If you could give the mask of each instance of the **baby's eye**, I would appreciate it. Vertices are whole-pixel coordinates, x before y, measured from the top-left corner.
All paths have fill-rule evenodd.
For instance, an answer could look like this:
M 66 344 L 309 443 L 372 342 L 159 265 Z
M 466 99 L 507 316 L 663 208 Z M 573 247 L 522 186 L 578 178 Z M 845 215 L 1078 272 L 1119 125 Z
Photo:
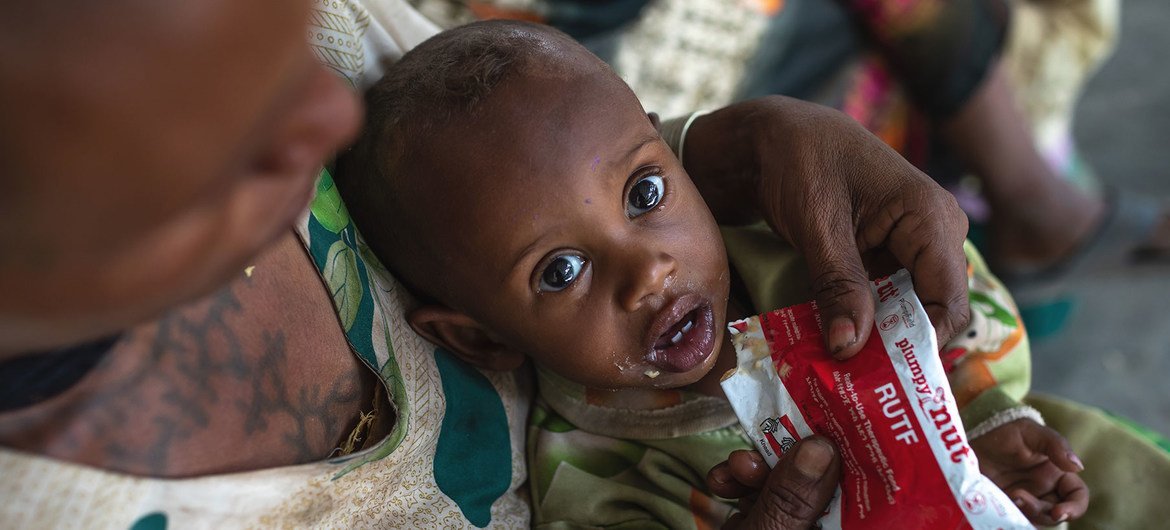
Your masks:
M 583 257 L 576 255 L 562 255 L 554 259 L 545 269 L 542 273 L 539 288 L 540 292 L 556 292 L 565 289 L 578 277 L 585 262 Z
M 648 175 L 636 182 L 630 190 L 627 199 L 627 213 L 630 218 L 636 217 L 651 210 L 659 204 L 663 195 L 664 189 L 664 182 L 662 177 L 658 175 Z

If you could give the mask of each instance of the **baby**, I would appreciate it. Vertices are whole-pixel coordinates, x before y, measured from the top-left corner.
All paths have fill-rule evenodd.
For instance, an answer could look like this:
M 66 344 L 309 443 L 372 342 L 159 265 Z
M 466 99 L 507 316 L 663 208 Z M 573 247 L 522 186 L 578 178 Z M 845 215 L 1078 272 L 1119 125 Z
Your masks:
M 677 529 L 721 525 L 733 511 L 732 505 L 709 494 L 704 481 L 707 471 L 734 450 L 748 448 L 717 381 L 736 360 L 725 331 L 728 320 L 745 316 L 755 294 L 729 301 L 731 278 L 724 238 L 696 188 L 629 88 L 601 61 L 565 35 L 544 26 L 494 20 L 441 33 L 407 54 L 367 95 L 367 125 L 357 144 L 338 162 L 337 183 L 351 213 L 375 253 L 421 301 L 406 317 L 416 332 L 474 366 L 495 370 L 514 369 L 530 358 L 538 368 L 541 398 L 531 419 L 529 461 L 536 524 L 567 522 L 600 526 L 643 521 Z M 1087 504 L 1075 457 L 1061 435 L 1027 418 L 983 414 L 997 424 L 973 443 L 984 470 L 1037 522 L 1049 524 L 1082 514 Z

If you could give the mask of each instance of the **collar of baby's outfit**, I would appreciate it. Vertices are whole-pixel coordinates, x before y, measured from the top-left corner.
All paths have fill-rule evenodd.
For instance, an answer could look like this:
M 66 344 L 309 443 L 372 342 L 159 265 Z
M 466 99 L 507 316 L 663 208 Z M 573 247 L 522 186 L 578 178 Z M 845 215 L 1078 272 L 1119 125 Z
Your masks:
M 734 425 L 737 421 L 734 411 L 726 400 L 688 391 L 678 390 L 633 389 L 607 390 L 592 389 L 570 381 L 541 367 L 537 367 L 539 394 L 549 407 L 577 427 L 588 432 L 616 438 L 653 440 L 673 438 L 697 434 Z

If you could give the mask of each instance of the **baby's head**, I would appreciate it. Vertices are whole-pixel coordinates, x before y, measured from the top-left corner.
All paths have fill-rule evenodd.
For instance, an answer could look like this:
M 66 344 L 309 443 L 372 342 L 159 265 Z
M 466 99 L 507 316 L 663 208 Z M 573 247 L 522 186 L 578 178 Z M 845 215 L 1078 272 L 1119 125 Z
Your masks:
M 722 340 L 728 292 L 728 267 L 720 235 L 707 206 L 631 91 L 605 64 L 563 33 L 543 26 L 493 20 L 441 33 L 410 52 L 367 95 L 367 125 L 360 140 L 338 165 L 338 187 L 374 253 L 424 302 L 407 316 L 414 330 L 476 366 L 497 369 L 515 368 L 526 355 L 556 374 L 593 388 L 676 387 L 694 382 L 710 371 Z

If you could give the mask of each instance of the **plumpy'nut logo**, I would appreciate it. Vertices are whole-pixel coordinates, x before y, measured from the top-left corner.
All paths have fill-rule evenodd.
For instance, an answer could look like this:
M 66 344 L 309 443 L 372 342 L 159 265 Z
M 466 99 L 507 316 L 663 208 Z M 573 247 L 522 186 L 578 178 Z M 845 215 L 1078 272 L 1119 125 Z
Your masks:
M 1034 528 L 1006 493 L 982 474 L 969 443 L 938 350 L 935 332 L 923 307 L 913 293 L 910 274 L 903 270 L 888 278 L 875 280 L 872 291 L 877 302 L 871 328 L 881 336 L 870 339 L 853 359 L 841 363 L 827 355 L 815 306 L 809 303 L 770 312 L 746 320 L 759 326 L 750 333 L 767 339 L 751 345 L 735 340 L 737 368 L 721 384 L 738 418 L 763 458 L 773 466 L 803 438 L 815 433 L 831 437 L 841 453 L 842 474 L 837 495 L 819 524 L 827 530 L 865 530 L 876 528 L 919 530 L 950 528 L 1021 530 Z

